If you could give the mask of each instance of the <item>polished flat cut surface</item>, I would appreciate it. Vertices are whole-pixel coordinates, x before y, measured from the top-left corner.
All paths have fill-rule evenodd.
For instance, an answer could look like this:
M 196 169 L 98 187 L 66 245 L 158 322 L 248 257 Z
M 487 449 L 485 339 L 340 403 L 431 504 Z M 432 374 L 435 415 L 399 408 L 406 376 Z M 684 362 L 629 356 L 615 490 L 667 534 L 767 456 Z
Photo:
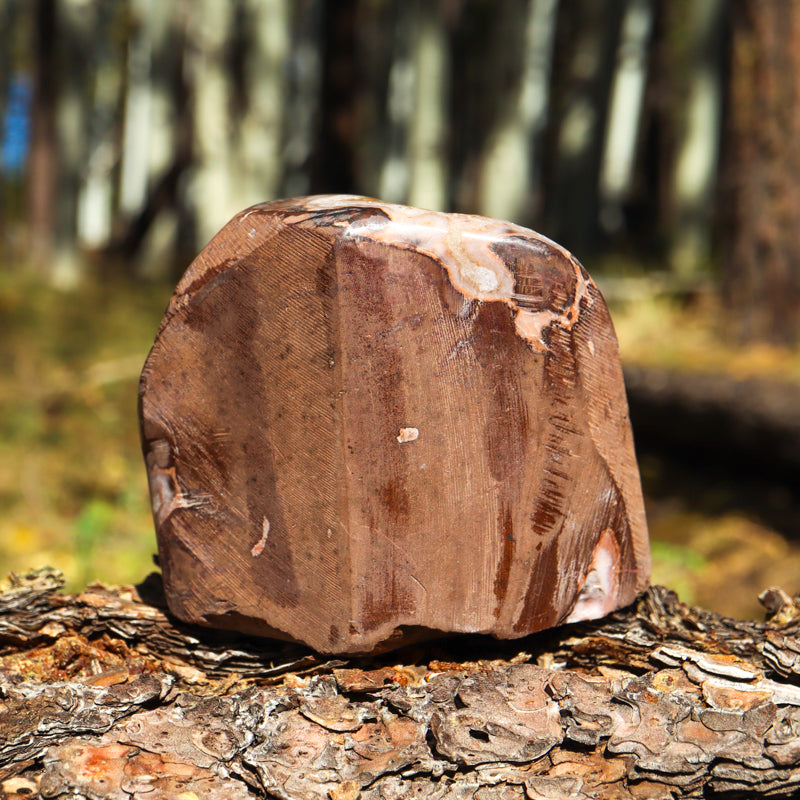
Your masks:
M 322 652 L 366 652 L 441 632 L 482 632 L 509 639 L 568 621 L 598 617 L 632 601 L 649 583 L 649 548 L 616 340 L 604 300 L 580 264 L 562 247 L 526 228 L 482 217 L 439 213 L 340 195 L 302 198 L 250 207 L 225 226 L 187 270 L 173 296 L 141 377 L 142 434 L 165 584 L 172 612 L 186 621 L 301 641 Z

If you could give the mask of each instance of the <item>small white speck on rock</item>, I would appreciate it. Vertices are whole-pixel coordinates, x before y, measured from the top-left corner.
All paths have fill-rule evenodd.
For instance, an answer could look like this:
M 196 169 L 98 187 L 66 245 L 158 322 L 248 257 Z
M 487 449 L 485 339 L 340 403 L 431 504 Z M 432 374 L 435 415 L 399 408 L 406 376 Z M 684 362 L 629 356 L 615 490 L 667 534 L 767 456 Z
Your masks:
M 269 520 L 264 516 L 262 526 L 262 532 L 261 537 L 257 543 L 251 548 L 251 556 L 254 558 L 258 557 L 263 551 L 266 545 L 267 539 L 269 534 L 270 526 Z
M 419 435 L 419 430 L 414 427 L 404 427 L 400 428 L 398 436 L 396 438 L 399 443 L 406 443 L 418 439 Z

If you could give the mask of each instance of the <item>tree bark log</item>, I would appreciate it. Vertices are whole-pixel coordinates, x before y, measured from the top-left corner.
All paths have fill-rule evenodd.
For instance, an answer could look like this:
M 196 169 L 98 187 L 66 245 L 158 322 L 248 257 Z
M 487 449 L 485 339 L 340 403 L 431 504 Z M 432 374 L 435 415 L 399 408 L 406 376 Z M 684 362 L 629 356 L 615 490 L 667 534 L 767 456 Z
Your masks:
M 712 791 L 724 796 L 789 797 L 800 785 L 800 600 L 773 589 L 761 596 L 770 616 L 765 623 L 731 620 L 682 604 L 670 590 L 653 586 L 634 605 L 599 622 L 568 626 L 509 643 L 482 637 L 457 637 L 368 659 L 324 660 L 298 646 L 193 628 L 167 617 L 157 575 L 136 588 L 93 585 L 77 596 L 60 594 L 61 575 L 45 568 L 13 580 L 0 601 L 0 797 L 24 796 L 122 798 L 146 792 L 148 798 L 381 798 L 701 797 Z
M 676 370 L 628 365 L 624 371 L 632 424 L 638 445 L 662 445 L 667 442 L 690 459 L 697 458 L 699 452 L 708 452 L 710 459 L 728 464 L 736 462 L 750 466 L 760 460 L 766 462 L 760 472 L 785 472 L 800 469 L 800 384 L 772 378 L 739 379 L 723 374 L 681 372 Z

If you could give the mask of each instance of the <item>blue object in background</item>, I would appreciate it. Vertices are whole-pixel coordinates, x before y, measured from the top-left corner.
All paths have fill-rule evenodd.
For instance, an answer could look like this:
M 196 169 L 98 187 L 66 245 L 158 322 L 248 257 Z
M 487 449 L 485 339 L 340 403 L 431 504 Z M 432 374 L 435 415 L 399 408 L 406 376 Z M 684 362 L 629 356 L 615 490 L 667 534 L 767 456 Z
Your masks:
M 7 107 L 3 116 L 2 139 L 0 143 L 0 168 L 6 173 L 19 175 L 23 172 L 30 147 L 32 90 L 29 78 L 26 74 L 19 74 L 12 77 L 8 90 Z

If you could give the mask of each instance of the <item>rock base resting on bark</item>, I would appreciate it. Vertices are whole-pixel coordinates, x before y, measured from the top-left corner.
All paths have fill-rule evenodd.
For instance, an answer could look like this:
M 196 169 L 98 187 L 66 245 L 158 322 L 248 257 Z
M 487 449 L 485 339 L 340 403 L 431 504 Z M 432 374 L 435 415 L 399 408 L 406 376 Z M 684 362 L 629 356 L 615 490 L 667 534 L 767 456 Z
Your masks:
M 683 604 L 667 588 L 651 587 L 635 604 L 600 621 L 567 626 L 512 642 L 465 636 L 408 648 L 370 659 L 325 659 L 294 645 L 192 628 L 167 616 L 157 575 L 136 588 L 92 585 L 79 595 L 61 595 L 62 576 L 47 568 L 13 579 L 0 598 L 0 797 L 131 798 L 307 798 L 385 800 L 396 798 L 627 798 L 792 796 L 800 787 L 800 601 L 776 589 L 763 593 L 767 622 L 734 621 Z

